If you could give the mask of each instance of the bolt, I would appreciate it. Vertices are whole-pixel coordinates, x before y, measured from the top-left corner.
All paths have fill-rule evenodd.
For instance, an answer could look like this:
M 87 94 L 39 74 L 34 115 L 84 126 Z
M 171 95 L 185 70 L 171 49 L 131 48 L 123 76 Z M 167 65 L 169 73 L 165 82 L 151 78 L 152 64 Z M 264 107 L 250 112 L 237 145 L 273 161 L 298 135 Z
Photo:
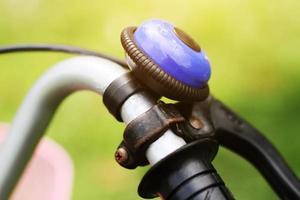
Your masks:
M 122 147 L 118 149 L 115 154 L 115 159 L 118 163 L 122 164 L 120 163 L 124 163 L 126 162 L 128 158 L 128 154 L 125 148 Z
M 198 118 L 193 116 L 191 116 L 189 120 L 190 123 L 192 127 L 199 130 L 200 129 L 204 127 L 204 125 L 202 121 Z

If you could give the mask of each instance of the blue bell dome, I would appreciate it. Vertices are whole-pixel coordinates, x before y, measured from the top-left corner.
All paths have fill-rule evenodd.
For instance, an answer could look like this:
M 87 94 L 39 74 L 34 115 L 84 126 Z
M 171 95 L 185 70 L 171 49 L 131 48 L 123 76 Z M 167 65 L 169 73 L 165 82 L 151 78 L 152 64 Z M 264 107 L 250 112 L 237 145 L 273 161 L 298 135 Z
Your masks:
M 175 27 L 171 24 L 165 21 L 153 19 L 145 22 L 136 29 L 133 38 L 137 46 L 164 71 L 177 80 L 186 85 L 195 88 L 200 88 L 206 85 L 211 75 L 211 70 L 209 61 L 206 55 L 196 42 L 181 30 Z

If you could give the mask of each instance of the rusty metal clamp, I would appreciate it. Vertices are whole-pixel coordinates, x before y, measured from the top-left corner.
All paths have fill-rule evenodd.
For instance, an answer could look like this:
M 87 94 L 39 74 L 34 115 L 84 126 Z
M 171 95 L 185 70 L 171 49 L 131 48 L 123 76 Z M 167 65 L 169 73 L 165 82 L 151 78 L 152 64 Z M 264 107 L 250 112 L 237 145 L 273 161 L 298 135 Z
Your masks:
M 176 124 L 183 123 L 185 120 L 183 116 L 178 112 L 174 105 L 170 104 L 166 104 L 160 101 L 149 110 L 128 124 L 124 132 L 123 139 L 116 152 L 115 157 L 117 162 L 122 166 L 129 169 L 133 169 L 139 166 L 143 166 L 148 164 L 145 154 L 146 149 L 155 141 L 160 137 L 161 137 L 166 130 L 176 127 Z

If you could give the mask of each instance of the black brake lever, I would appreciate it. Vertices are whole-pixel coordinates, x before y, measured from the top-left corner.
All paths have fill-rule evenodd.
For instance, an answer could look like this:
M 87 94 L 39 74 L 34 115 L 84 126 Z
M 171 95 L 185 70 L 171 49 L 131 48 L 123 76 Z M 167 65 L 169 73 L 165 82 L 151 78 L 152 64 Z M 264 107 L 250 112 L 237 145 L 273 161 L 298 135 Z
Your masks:
M 263 136 L 260 132 L 253 127 L 247 122 L 232 111 L 220 101 L 210 96 L 205 102 L 199 102 L 192 104 L 183 104 L 181 103 L 177 105 L 179 109 L 185 117 L 189 118 L 190 124 L 199 125 L 198 130 L 191 125 L 186 126 L 184 128 L 189 130 L 183 132 L 189 132 L 188 140 L 190 141 L 205 137 L 213 137 L 223 146 L 238 154 L 253 164 L 264 177 L 281 199 L 300 199 L 300 183 L 297 177 L 280 154 L 267 138 Z

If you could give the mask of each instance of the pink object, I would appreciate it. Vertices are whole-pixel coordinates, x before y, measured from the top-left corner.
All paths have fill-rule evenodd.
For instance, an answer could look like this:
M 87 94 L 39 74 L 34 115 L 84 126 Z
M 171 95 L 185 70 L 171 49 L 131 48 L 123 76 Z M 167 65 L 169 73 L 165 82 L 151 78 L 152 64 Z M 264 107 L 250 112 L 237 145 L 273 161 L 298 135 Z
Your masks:
M 17 186 L 10 199 L 11 200 L 67 200 L 71 199 L 72 186 L 73 176 L 73 167 L 72 162 L 70 158 L 64 149 L 56 143 L 50 139 L 44 138 L 39 144 L 31 160 L 25 170 Z M 4 139 L 5 134 L 8 130 L 8 125 L 0 124 L 0 142 L 2 143 Z

